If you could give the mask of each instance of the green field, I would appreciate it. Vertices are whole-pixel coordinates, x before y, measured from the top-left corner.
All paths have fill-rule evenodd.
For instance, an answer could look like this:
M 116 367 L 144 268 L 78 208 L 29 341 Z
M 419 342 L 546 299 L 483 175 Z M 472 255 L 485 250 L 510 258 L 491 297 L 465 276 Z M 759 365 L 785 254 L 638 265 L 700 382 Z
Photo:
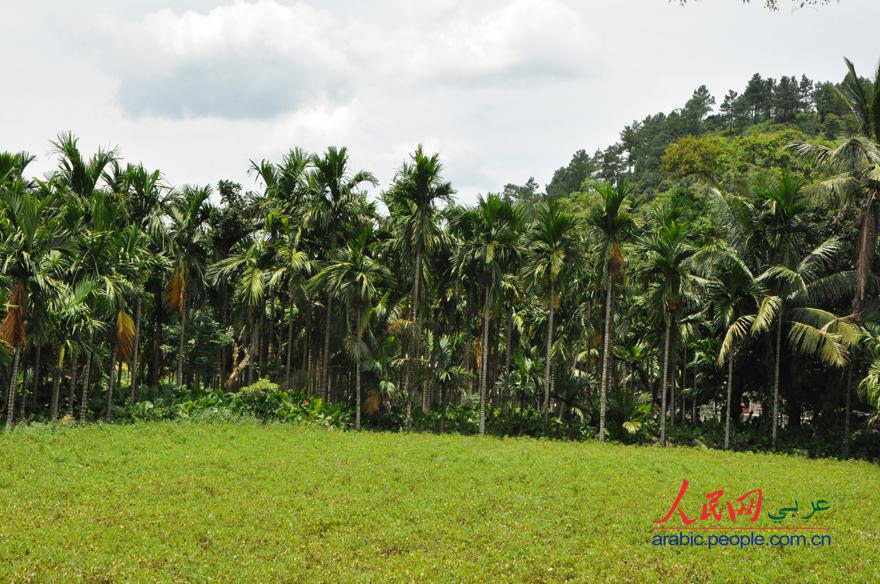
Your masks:
M 12 581 L 481 581 L 706 581 L 757 580 L 880 581 L 880 469 L 875 464 L 715 451 L 451 436 L 337 432 L 281 425 L 156 423 L 135 425 L 19 429 L 0 438 L 0 579 Z M 811 525 L 830 526 L 831 547 L 770 547 L 746 549 L 658 548 L 650 545 L 651 520 L 664 516 L 685 477 L 690 481 L 686 510 L 692 516 L 706 493 L 723 487 L 734 497 L 756 487 L 764 490 L 764 510 L 824 497 L 833 507 Z M 772 525 L 764 511 L 757 525 Z

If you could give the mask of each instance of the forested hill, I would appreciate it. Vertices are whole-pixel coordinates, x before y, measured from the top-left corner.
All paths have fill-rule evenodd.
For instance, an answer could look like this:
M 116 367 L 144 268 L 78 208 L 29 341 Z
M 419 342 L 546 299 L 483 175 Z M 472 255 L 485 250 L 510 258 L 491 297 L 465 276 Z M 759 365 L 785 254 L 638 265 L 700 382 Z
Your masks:
M 720 99 L 710 93 L 705 85 L 701 85 L 681 107 L 669 112 L 650 115 L 623 128 L 619 141 L 590 155 L 585 149 L 575 152 L 568 164 L 556 170 L 544 193 L 551 198 L 559 198 L 581 190 L 584 179 L 593 178 L 616 182 L 624 178 L 637 192 L 652 196 L 677 187 L 676 177 L 684 170 L 699 174 L 718 169 L 727 181 L 733 181 L 767 168 L 788 169 L 797 163 L 789 152 L 784 151 L 785 145 L 793 141 L 804 140 L 813 142 L 836 139 L 849 131 L 851 120 L 845 105 L 837 96 L 838 84 L 831 82 L 815 82 L 806 76 L 786 76 L 776 79 L 755 73 L 740 91 L 730 90 Z M 524 185 L 507 185 L 504 192 L 517 200 L 542 195 L 538 183 L 531 180 Z M 671 144 L 688 136 L 703 138 L 685 143 L 683 148 L 667 157 L 664 173 L 664 156 Z

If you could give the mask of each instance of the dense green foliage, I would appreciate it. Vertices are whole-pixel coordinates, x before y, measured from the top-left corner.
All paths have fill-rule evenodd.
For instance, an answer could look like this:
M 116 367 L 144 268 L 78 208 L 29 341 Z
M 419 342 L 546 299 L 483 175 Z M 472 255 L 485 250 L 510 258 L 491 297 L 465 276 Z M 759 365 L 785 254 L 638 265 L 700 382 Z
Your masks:
M 0 525 L 0 556 L 5 578 L 15 582 L 92 581 L 474 581 L 654 581 L 658 573 L 675 580 L 728 582 L 797 580 L 817 582 L 878 581 L 875 525 L 880 524 L 879 468 L 864 462 L 815 460 L 779 455 L 708 452 L 697 449 L 667 450 L 525 439 L 487 440 L 476 437 L 313 431 L 284 425 L 156 423 L 148 425 L 22 428 L 0 438 L 0 504 L 7 511 Z M 812 523 L 829 527 L 833 543 L 827 548 L 770 547 L 749 549 L 657 548 L 650 545 L 652 521 L 665 515 L 684 477 L 691 483 L 683 504 L 690 515 L 699 510 L 705 493 L 721 488 L 735 496 L 755 488 L 764 490 L 760 526 L 773 525 L 764 513 L 792 502 L 825 498 L 833 509 Z
M 115 150 L 84 156 L 72 134 L 53 141 L 58 169 L 42 179 L 28 176 L 29 154 L 0 154 L 0 303 L 0 375 L 7 428 L 17 420 L 166 419 L 210 414 L 315 422 L 323 425 L 606 439 L 756 449 L 771 447 L 828 455 L 878 456 L 877 431 L 871 427 L 880 398 L 880 338 L 874 270 L 880 176 L 880 77 L 862 80 L 851 67 L 843 83 L 815 83 L 804 76 L 769 79 L 755 74 L 740 94 L 731 90 L 720 104 L 701 86 L 680 109 L 647 117 L 624 128 L 619 142 L 592 155 L 579 150 L 542 191 L 534 180 L 480 196 L 474 206 L 458 203 L 438 156 L 417 149 L 376 198 L 374 175 L 351 168 L 345 147 L 311 155 L 295 147 L 279 161 L 251 162 L 260 192 L 245 191 L 236 183 L 174 188 L 157 172 L 121 162 Z

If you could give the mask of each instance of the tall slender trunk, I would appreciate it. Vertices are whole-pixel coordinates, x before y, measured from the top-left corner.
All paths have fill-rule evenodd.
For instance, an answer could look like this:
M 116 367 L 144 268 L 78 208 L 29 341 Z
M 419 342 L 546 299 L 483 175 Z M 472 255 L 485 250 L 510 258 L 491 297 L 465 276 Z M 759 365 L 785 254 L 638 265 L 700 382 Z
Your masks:
M 272 362 L 278 353 L 275 341 L 275 297 L 272 293 L 267 304 L 268 312 L 267 340 L 266 343 L 266 363 Z
M 313 395 L 312 381 L 313 359 L 313 310 L 310 302 L 306 303 L 306 330 L 304 331 L 303 348 L 303 361 L 302 368 L 305 374 L 305 380 L 306 390 L 309 395 Z
M 130 379 L 130 402 L 135 403 L 137 395 L 137 375 L 138 369 L 139 343 L 142 315 L 142 299 L 138 297 L 136 312 L 135 329 L 135 333 L 131 364 Z
M 14 354 L 13 363 L 8 391 L 7 400 L 6 425 L 6 430 L 11 430 L 13 426 L 14 416 L 15 394 L 17 379 L 20 364 L 21 346 L 16 346 Z
M 83 379 L 82 398 L 80 406 L 80 413 L 79 418 L 80 422 L 85 422 L 86 420 L 88 409 L 88 400 L 90 376 L 93 355 L 91 349 L 86 351 L 87 359 L 83 375 Z M 90 348 L 91 347 L 94 337 L 93 331 L 90 335 L 88 343 Z
M 480 402 L 479 429 L 480 435 L 485 435 L 485 414 L 487 395 L 487 376 L 488 354 L 488 338 L 490 314 L 490 286 L 486 286 L 485 297 L 483 308 L 483 326 L 481 346 L 480 385 Z
M 183 372 L 185 353 L 187 314 L 186 315 L 187 305 L 187 298 L 188 292 L 185 290 L 183 295 L 180 313 L 181 325 L 179 339 L 179 351 L 176 378 L 176 385 L 180 386 L 184 384 Z
M 68 397 L 66 407 L 66 417 L 72 419 L 74 415 L 75 396 L 78 378 L 78 368 L 79 354 L 74 350 L 73 355 L 71 360 L 70 383 L 68 390 Z
M 772 448 L 774 451 L 776 447 L 778 420 L 779 388 L 780 382 L 781 347 L 782 325 L 782 306 L 781 304 L 777 321 L 777 326 L 775 343 L 776 345 L 775 349 L 774 380 L 773 402 L 772 411 Z
M 412 353 L 406 361 L 406 366 L 404 376 L 404 389 L 407 396 L 407 404 L 406 413 L 407 427 L 410 427 L 412 416 L 412 407 L 415 394 L 414 390 L 410 384 L 412 380 L 412 366 L 413 360 L 418 358 L 418 352 L 420 331 L 419 322 L 420 315 L 418 310 L 421 279 L 421 249 L 417 249 L 416 254 L 414 268 L 414 282 L 412 296 L 412 310 L 413 334 L 409 344 L 411 348 Z
M 41 345 L 36 347 L 36 354 L 35 365 L 33 371 L 32 385 L 30 393 L 36 401 L 37 397 L 37 394 L 41 380 L 40 375 L 42 347 Z M 24 419 L 26 402 L 25 395 L 23 395 L 21 403 L 21 417 Z
M 661 387 L 661 435 L 660 439 L 661 445 L 666 446 L 666 428 L 667 406 L 667 392 L 668 372 L 669 352 L 671 324 L 667 321 L 665 325 L 664 346 L 662 374 Z
M 288 297 L 288 323 L 285 371 L 284 390 L 288 392 L 290 385 L 291 367 L 293 347 L 293 310 L 294 306 L 293 302 L 294 294 L 294 287 L 292 282 L 290 283 Z
M 356 421 L 356 430 L 361 430 L 361 370 L 360 347 L 360 342 L 361 338 L 360 331 L 361 313 L 358 309 L 356 319 L 356 327 L 355 331 L 358 342 L 355 351 L 355 376 L 356 380 L 355 395 Z
M 110 347 L 110 359 L 108 371 L 108 380 L 107 395 L 105 413 L 105 420 L 109 422 L 112 418 L 112 409 L 115 380 L 114 370 L 116 361 L 116 355 L 117 339 L 115 333 L 112 336 Z
M 555 282 L 551 281 L 550 292 L 548 299 L 548 308 L 549 308 L 545 358 L 544 393 L 544 399 L 542 408 L 544 416 L 545 431 L 549 429 L 549 409 L 550 395 L 552 351 L 554 320 L 554 308 Z
M 727 398 L 725 422 L 725 429 L 724 448 L 726 451 L 729 447 L 729 436 L 731 412 L 732 385 L 734 354 L 734 347 L 731 347 L 728 360 Z
M 50 402 L 50 411 L 49 416 L 51 422 L 57 420 L 59 406 L 60 392 L 60 386 L 63 375 L 63 366 L 65 355 L 65 349 L 63 345 L 58 349 L 58 355 L 54 370 L 52 390 Z
M 686 404 L 685 395 L 687 364 L 687 342 L 685 336 L 682 334 L 683 353 L 683 357 L 681 381 L 682 399 L 681 421 L 684 425 L 686 416 Z
M 675 394 L 676 376 L 673 370 L 670 369 L 669 374 L 669 383 L 670 391 L 669 410 L 670 427 L 674 427 L 675 411 Z
M 844 452 L 844 458 L 848 457 L 850 437 L 850 422 L 851 400 L 852 370 L 851 364 L 847 369 L 847 379 L 845 389 L 846 393 L 845 404 L 844 431 L 844 438 L 843 442 Z
M 23 421 L 25 416 L 25 405 L 26 399 L 28 392 L 28 386 L 30 378 L 30 369 L 26 367 L 23 370 L 22 391 L 22 395 L 19 404 L 19 413 L 18 415 L 19 421 Z
M 322 376 L 321 381 L 324 401 L 329 401 L 330 397 L 329 376 L 329 355 L 330 337 L 332 317 L 332 304 L 333 300 L 332 296 L 328 294 L 327 298 L 324 341 L 322 364 Z
M 512 326 L 513 316 L 512 311 L 509 311 L 507 321 L 505 327 L 505 352 L 503 374 L 509 373 L 510 367 L 512 346 Z
M 600 395 L 600 417 L 599 440 L 604 442 L 605 434 L 605 421 L 607 397 L 612 341 L 611 338 L 611 326 L 613 294 L 613 287 L 612 272 L 609 268 L 607 283 L 605 314 L 605 328 L 603 342 L 603 352 L 602 371 Z

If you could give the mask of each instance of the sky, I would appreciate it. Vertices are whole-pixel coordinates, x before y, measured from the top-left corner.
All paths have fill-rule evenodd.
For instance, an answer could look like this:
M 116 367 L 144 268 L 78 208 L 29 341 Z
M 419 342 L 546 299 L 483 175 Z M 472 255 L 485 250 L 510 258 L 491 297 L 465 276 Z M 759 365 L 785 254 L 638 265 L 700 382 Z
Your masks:
M 160 169 L 171 185 L 216 183 L 218 179 L 233 179 L 248 189 L 259 188 L 248 171 L 249 160 L 277 160 L 294 145 L 317 152 L 331 145 L 348 145 L 353 169 L 371 170 L 385 187 L 418 143 L 439 154 L 462 202 L 474 201 L 478 193 L 497 192 L 507 183 L 523 184 L 532 175 L 543 186 L 577 149 L 592 151 L 615 143 L 623 126 L 652 113 L 681 107 L 698 85 L 706 84 L 719 102 L 728 89 L 741 90 L 754 72 L 773 77 L 806 74 L 814 80 L 840 80 L 844 72 L 844 55 L 866 76 L 880 60 L 876 34 L 880 0 L 843 0 L 830 6 L 768 12 L 760 1 L 746 6 L 735 0 L 696 0 L 683 7 L 667 0 L 309 0 L 233 0 L 21 1 L 0 0 L 0 49 L 4 55 L 0 105 L 0 150 L 26 150 L 39 157 L 31 169 L 42 175 L 55 165 L 50 140 L 61 131 L 74 131 L 84 152 L 116 146 L 125 160 Z

